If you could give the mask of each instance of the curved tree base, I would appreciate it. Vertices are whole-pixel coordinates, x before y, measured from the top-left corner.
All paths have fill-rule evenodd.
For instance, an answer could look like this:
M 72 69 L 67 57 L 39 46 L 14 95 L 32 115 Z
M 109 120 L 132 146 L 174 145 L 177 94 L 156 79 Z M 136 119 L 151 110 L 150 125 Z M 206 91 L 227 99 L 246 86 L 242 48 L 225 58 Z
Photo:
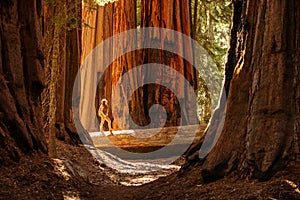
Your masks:
M 300 24 L 295 22 L 300 21 L 300 11 L 296 9 L 300 7 L 300 2 L 291 0 L 271 2 L 266 0 L 258 1 L 249 1 L 244 0 L 235 2 L 235 6 L 241 6 L 241 25 L 237 33 L 236 60 L 235 70 L 231 81 L 228 95 L 225 122 L 221 135 L 213 149 L 204 160 L 201 173 L 205 182 L 221 178 L 233 172 L 237 173 L 242 177 L 254 178 L 262 181 L 270 179 L 274 174 L 287 166 L 290 161 L 299 159 L 300 115 L 300 87 L 299 78 L 300 66 L 298 58 L 300 57 Z M 188 162 L 194 161 L 195 153 L 191 152 L 193 156 Z

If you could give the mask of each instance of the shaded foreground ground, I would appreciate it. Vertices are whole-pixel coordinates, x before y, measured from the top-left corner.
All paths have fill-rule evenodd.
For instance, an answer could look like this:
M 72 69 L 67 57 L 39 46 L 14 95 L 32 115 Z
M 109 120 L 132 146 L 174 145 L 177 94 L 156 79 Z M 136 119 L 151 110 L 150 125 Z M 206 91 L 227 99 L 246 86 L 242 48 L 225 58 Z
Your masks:
M 300 170 L 299 163 L 293 163 L 285 170 L 275 175 L 270 181 L 264 182 L 259 182 L 251 180 L 241 180 L 233 175 L 212 183 L 206 184 L 201 183 L 201 179 L 199 173 L 200 169 L 196 167 L 182 176 L 175 172 L 171 175 L 161 178 L 156 181 L 137 187 L 120 185 L 119 181 L 130 179 L 131 175 L 118 173 L 95 160 L 84 147 L 73 147 L 59 142 L 58 147 L 59 159 L 49 159 L 47 156 L 35 155 L 26 156 L 21 159 L 20 163 L 0 168 L 0 199 L 271 199 L 300 199 L 300 193 L 299 189 L 300 179 Z

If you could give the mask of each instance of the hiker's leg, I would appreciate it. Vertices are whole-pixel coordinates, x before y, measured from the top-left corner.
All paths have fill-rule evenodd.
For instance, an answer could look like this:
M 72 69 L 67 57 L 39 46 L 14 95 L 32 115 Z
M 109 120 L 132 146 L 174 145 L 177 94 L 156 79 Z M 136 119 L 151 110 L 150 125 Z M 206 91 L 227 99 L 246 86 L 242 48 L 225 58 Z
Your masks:
M 112 129 L 111 124 L 111 121 L 109 117 L 107 117 L 106 122 L 107 120 L 109 131 L 113 130 Z
M 112 136 L 114 134 L 112 132 L 111 121 L 109 117 L 106 117 L 106 122 L 107 120 L 109 130 Z
M 104 125 L 105 120 L 102 116 L 100 124 L 100 132 L 103 133 L 104 133 L 103 129 L 103 125 Z

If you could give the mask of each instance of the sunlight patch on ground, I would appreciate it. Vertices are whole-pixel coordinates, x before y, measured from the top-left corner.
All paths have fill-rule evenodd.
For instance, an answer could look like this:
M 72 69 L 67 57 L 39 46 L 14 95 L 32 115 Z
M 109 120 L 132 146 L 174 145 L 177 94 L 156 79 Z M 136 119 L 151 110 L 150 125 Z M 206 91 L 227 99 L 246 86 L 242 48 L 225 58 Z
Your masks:
M 158 176 L 154 177 L 156 176 L 149 177 L 151 176 L 148 176 L 144 177 L 133 178 L 129 181 L 122 181 L 119 183 L 125 186 L 140 186 L 144 184 L 152 182 L 158 179 L 159 178 Z
M 198 124 L 180 127 L 166 127 L 162 129 L 154 128 L 150 129 L 120 130 L 114 130 L 113 132 L 114 136 L 110 136 L 110 132 L 106 131 L 103 133 L 95 131 L 89 133 L 93 141 L 93 145 L 84 145 L 94 158 L 99 162 L 100 166 L 105 166 L 103 170 L 111 180 L 112 180 L 126 186 L 137 186 L 152 182 L 161 177 L 167 176 L 180 170 L 184 158 L 175 150 L 183 149 L 193 142 L 198 141 L 202 138 L 206 125 L 207 124 Z M 168 150 L 162 155 L 149 156 L 143 153 L 153 152 L 162 147 L 166 148 Z M 133 150 L 133 154 L 125 154 L 131 150 Z
M 79 193 L 78 192 L 66 191 L 68 192 L 64 192 L 63 197 L 64 200 L 80 200 Z
M 118 135 L 119 134 L 133 134 L 134 132 L 134 130 L 114 130 L 113 133 L 114 134 Z M 91 132 L 89 133 L 91 137 L 102 136 L 104 135 L 100 132 Z M 107 136 L 111 133 L 109 131 L 104 131 L 105 136 Z
M 54 165 L 55 163 L 55 167 L 54 169 L 55 173 L 59 175 L 60 176 L 64 177 L 65 180 L 69 180 L 71 176 L 70 174 L 69 174 L 64 162 L 62 160 L 58 159 L 53 159 Z
M 169 175 L 179 170 L 180 170 L 180 166 L 176 165 L 166 165 L 156 164 L 145 162 L 129 162 L 109 153 L 96 148 L 91 146 L 86 146 L 89 150 L 89 151 L 97 161 L 101 164 L 105 164 L 106 168 L 105 167 L 104 171 L 109 178 L 114 181 L 126 186 L 137 186 L 145 184 L 154 181 L 159 178 Z
M 288 184 L 290 186 L 295 190 L 295 192 L 300 194 L 300 191 L 298 185 L 292 181 L 288 180 L 284 180 L 284 182 Z
M 139 173 L 143 174 L 151 172 L 164 170 L 168 171 L 173 170 L 177 171 L 181 168 L 180 167 L 176 165 L 166 165 L 156 164 L 145 162 L 131 162 L 122 159 L 117 156 L 101 150 L 93 147 L 88 147 L 86 146 L 91 154 L 93 155 L 93 157 L 101 163 L 105 164 L 109 167 L 116 170 L 120 173 L 135 174 Z

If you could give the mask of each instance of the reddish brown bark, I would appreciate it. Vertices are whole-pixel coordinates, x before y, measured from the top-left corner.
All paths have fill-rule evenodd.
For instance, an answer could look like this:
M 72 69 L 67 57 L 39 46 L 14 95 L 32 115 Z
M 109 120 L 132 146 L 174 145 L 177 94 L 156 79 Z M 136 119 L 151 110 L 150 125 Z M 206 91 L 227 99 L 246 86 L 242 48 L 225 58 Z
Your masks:
M 45 130 L 50 132 L 55 131 L 56 137 L 71 144 L 79 144 L 80 142 L 74 123 L 71 103 L 74 81 L 79 68 L 80 60 L 80 33 L 81 1 L 67 1 L 53 2 L 48 3 L 45 7 L 45 20 L 44 18 L 45 28 L 44 32 L 45 40 L 46 70 L 47 80 L 47 85 L 43 97 L 43 103 L 45 123 Z M 73 19 L 67 22 L 61 19 L 71 18 L 72 15 Z
M 47 153 L 47 149 L 41 121 L 42 117 L 42 110 L 40 98 L 44 85 L 44 75 L 43 68 L 44 66 L 42 48 L 42 1 L 39 0 L 35 1 L 31 0 L 29 1 L 8 0 L 0 2 L 0 48 L 2 53 L 0 55 L 0 86 L 1 90 L 0 101 L 0 152 L 1 156 L 0 160 L 0 164 L 8 164 L 10 159 L 18 160 L 22 153 L 28 153 L 34 150 L 41 150 Z
M 81 88 L 81 108 L 80 106 L 81 112 L 80 116 L 82 122 L 84 126 L 87 130 L 99 130 L 99 122 L 100 118 L 96 119 L 90 114 L 91 110 L 95 109 L 95 113 L 98 109 L 102 98 L 107 98 L 110 103 L 110 98 L 112 89 L 111 78 L 111 68 L 104 69 L 109 65 L 109 59 L 112 55 L 113 51 L 112 50 L 113 41 L 106 43 L 108 45 L 101 47 L 104 48 L 100 50 L 99 44 L 113 35 L 113 25 L 114 19 L 113 14 L 114 4 L 109 3 L 102 7 L 97 5 L 92 2 L 84 4 L 86 5 L 83 10 L 83 20 L 89 26 L 83 27 L 82 38 L 82 55 L 81 64 L 85 63 L 88 67 L 81 69 L 81 81 L 82 79 Z M 98 66 L 93 67 L 93 63 L 88 59 L 90 59 L 89 54 L 97 47 L 98 52 L 103 50 L 110 56 L 103 58 L 99 58 L 97 61 Z M 96 91 L 97 89 L 96 96 L 92 96 L 92 91 Z M 99 81 L 98 86 L 95 84 L 100 76 L 101 78 Z M 84 90 L 87 86 L 90 90 Z
M 134 94 L 130 102 L 131 103 L 125 103 L 124 97 L 126 90 L 122 90 L 114 87 L 124 73 L 135 67 L 137 58 L 135 52 L 131 52 L 123 55 L 110 63 L 110 58 L 117 54 L 120 49 L 131 48 L 136 44 L 136 39 L 134 34 L 128 40 L 120 41 L 113 39 L 113 36 L 125 31 L 136 28 L 136 1 L 125 1 L 121 0 L 111 4 L 112 3 L 107 4 L 103 7 L 96 6 L 96 10 L 92 11 L 85 9 L 83 13 L 83 19 L 93 28 L 83 28 L 83 55 L 82 63 L 86 59 L 89 53 L 97 47 L 97 51 L 102 51 L 96 46 L 108 38 L 110 42 L 101 43 L 107 45 L 102 47 L 105 52 L 105 56 L 97 61 L 100 67 L 91 68 L 89 72 L 84 72 L 83 79 L 86 85 L 92 85 L 99 78 L 100 78 L 97 89 L 95 105 L 91 102 L 95 100 L 91 98 L 88 103 L 85 99 L 81 104 L 81 118 L 85 127 L 90 130 L 98 129 L 99 117 L 97 122 L 93 120 L 89 114 L 91 106 L 95 106 L 97 111 L 99 107 L 100 99 L 104 98 L 108 99 L 110 106 L 113 106 L 116 111 L 115 113 L 110 112 L 109 115 L 112 120 L 113 118 L 113 127 L 116 129 L 121 128 L 129 128 L 129 122 L 128 113 L 134 110 L 135 114 L 132 116 L 136 122 L 143 118 L 142 101 L 139 100 L 139 93 Z M 117 94 L 114 98 L 115 104 L 111 105 L 111 100 L 113 91 Z M 130 83 L 131 87 L 136 84 L 135 80 L 131 80 Z M 81 96 L 91 95 L 87 91 L 83 91 L 84 95 Z
M 223 131 L 215 146 L 204 161 L 202 175 L 206 181 L 222 177 L 235 170 L 242 175 L 264 180 L 268 179 L 278 171 L 284 168 L 290 161 L 299 159 L 299 95 L 300 91 L 299 82 L 299 72 L 300 68 L 299 59 L 299 44 L 300 26 L 297 22 L 300 18 L 299 1 L 273 1 L 261 0 L 247 1 L 236 1 L 234 6 L 241 6 L 241 23 L 236 40 L 237 44 L 236 53 L 237 57 L 235 70 L 231 82 L 227 102 L 227 109 Z
M 137 55 L 136 51 L 132 51 L 125 54 L 115 60 L 112 64 L 112 83 L 112 88 L 118 95 L 114 96 L 114 102 L 117 102 L 113 105 L 115 108 L 115 112 L 113 113 L 114 121 L 114 128 L 118 128 L 127 129 L 130 127 L 130 122 L 128 113 L 132 114 L 131 117 L 138 123 L 144 118 L 143 113 L 143 101 L 138 99 L 141 99 L 141 93 L 134 93 L 131 99 L 126 99 L 126 96 L 130 96 L 128 89 L 124 88 L 124 86 L 119 87 L 115 87 L 115 86 L 121 77 L 130 70 L 137 66 Z M 136 28 L 136 0 L 119 0 L 114 3 L 114 30 L 113 28 L 114 36 L 125 31 Z M 113 56 L 121 49 L 135 49 L 137 45 L 137 39 L 135 34 L 129 34 L 126 36 L 126 40 L 120 40 L 114 39 L 113 52 Z M 136 84 L 137 77 L 133 77 L 129 81 L 129 87 L 134 88 Z
M 82 47 L 81 64 L 83 64 L 88 57 L 88 56 L 94 49 L 103 39 L 103 31 L 104 27 L 103 22 L 103 17 L 104 7 L 97 6 L 96 4 L 90 1 L 86 1 L 84 5 L 85 5 L 82 12 L 82 18 L 84 22 L 88 26 L 84 26 L 82 32 Z M 88 130 L 93 130 L 97 129 L 98 125 L 97 121 L 90 114 L 90 112 L 95 105 L 94 104 L 95 97 L 93 97 L 91 92 L 96 90 L 96 85 L 94 84 L 97 79 L 97 67 L 91 67 L 93 62 L 89 60 L 89 63 L 86 63 L 88 67 L 81 69 L 81 87 L 80 110 L 80 119 L 84 127 Z M 88 87 L 90 89 L 84 89 Z
M 189 1 L 173 0 L 160 1 L 156 0 L 151 1 L 147 0 L 142 0 L 142 27 L 158 27 L 170 29 L 180 32 L 189 36 L 191 36 L 191 19 L 190 14 Z M 170 90 L 167 90 L 158 85 L 150 85 L 144 87 L 144 92 L 145 106 L 147 111 L 153 104 L 160 104 L 164 106 L 169 117 L 166 122 L 166 126 L 179 126 L 181 119 L 184 124 L 188 115 L 189 110 L 185 108 L 181 108 L 185 116 L 181 116 L 179 106 L 178 100 L 189 99 L 190 93 L 189 95 L 185 89 L 186 87 L 183 82 L 180 83 L 176 82 L 175 87 L 182 89 L 177 96 L 172 95 Z M 179 56 L 160 50 L 148 50 L 143 50 L 143 63 L 155 63 L 167 65 L 181 73 L 196 90 L 197 82 L 196 73 L 192 65 L 194 63 L 189 63 Z M 151 43 L 156 42 L 160 49 L 164 49 L 165 45 L 172 45 L 187 58 L 191 59 L 193 55 L 191 43 L 185 43 L 179 38 L 176 40 L 172 34 L 161 35 L 159 31 L 157 32 L 150 33 L 146 41 Z M 157 76 L 164 75 L 168 79 L 167 75 L 161 70 L 157 70 Z

